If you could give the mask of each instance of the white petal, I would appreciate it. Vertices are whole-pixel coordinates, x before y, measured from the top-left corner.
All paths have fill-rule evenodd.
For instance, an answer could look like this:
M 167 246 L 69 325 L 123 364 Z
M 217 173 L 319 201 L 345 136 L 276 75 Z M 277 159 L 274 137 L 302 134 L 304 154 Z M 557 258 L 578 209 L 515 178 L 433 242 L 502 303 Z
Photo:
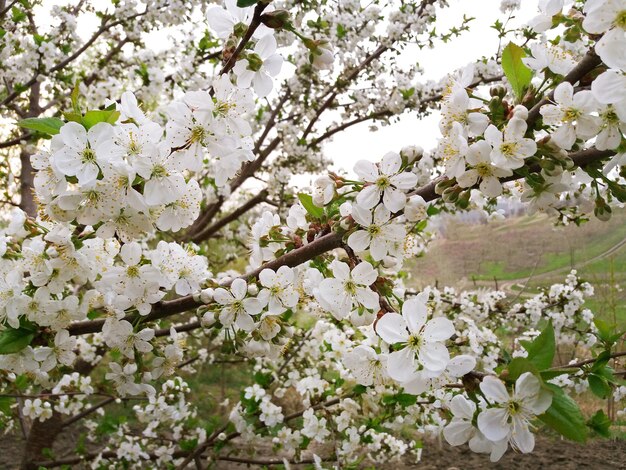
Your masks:
M 402 309 L 402 316 L 408 325 L 409 331 L 413 334 L 418 334 L 424 325 L 425 325 L 428 314 L 428 310 L 425 303 L 416 298 L 412 298 L 404 302 Z
M 405 382 L 410 379 L 416 368 L 414 352 L 407 348 L 390 353 L 387 362 L 387 370 L 390 377 L 395 380 L 401 382 Z M 388 312 L 385 316 L 390 314 Z
M 402 316 L 394 312 L 388 312 L 378 320 L 375 328 L 377 333 L 383 340 L 389 344 L 393 344 L 397 343 L 406 342 L 408 338 L 408 334 L 406 330 L 406 322 Z
M 503 382 L 497 378 L 492 376 L 486 376 L 482 381 L 480 385 L 481 390 L 488 400 L 493 401 L 497 403 L 506 403 L 509 399 L 509 395 Z
M 509 433 L 510 427 L 507 421 L 507 411 L 501 408 L 489 408 L 479 414 L 477 421 L 479 430 L 491 441 L 498 441 L 507 437 Z

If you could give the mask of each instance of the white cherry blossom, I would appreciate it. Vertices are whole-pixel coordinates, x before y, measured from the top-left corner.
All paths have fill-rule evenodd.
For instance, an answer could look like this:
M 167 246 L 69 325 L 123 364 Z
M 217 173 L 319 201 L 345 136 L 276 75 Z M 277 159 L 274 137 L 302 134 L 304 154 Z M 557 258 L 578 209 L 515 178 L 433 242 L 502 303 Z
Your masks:
M 399 345 L 403 347 L 389 354 L 387 365 L 389 375 L 395 380 L 403 382 L 411 378 L 413 373 L 421 369 L 426 377 L 436 377 L 443 373 L 449 361 L 449 354 L 444 342 L 454 334 L 455 330 L 451 321 L 443 317 L 438 317 L 428 320 L 428 308 L 423 300 L 419 298 L 413 298 L 406 301 L 402 308 L 402 315 L 394 312 L 387 312 L 376 324 L 376 331 L 383 340 L 391 345 Z
M 480 384 L 480 388 L 486 398 L 493 407 L 481 411 L 477 419 L 478 427 L 483 434 L 491 441 L 499 441 L 507 437 L 513 447 L 523 453 L 529 453 L 534 449 L 535 439 L 529 428 L 530 422 L 534 417 L 543 413 L 550 407 L 552 400 L 552 394 L 541 386 L 540 380 L 529 372 L 525 372 L 516 381 L 513 393 L 510 396 L 502 381 L 492 376 L 485 377 Z
M 357 175 L 367 183 L 356 197 L 357 204 L 366 209 L 374 208 L 381 200 L 387 209 L 393 213 L 397 212 L 404 207 L 406 200 L 405 192 L 415 187 L 417 183 L 417 177 L 414 173 L 401 171 L 402 161 L 401 156 L 393 151 L 383 155 L 381 162 L 377 165 L 365 160 L 359 160 L 355 165 L 354 170 Z

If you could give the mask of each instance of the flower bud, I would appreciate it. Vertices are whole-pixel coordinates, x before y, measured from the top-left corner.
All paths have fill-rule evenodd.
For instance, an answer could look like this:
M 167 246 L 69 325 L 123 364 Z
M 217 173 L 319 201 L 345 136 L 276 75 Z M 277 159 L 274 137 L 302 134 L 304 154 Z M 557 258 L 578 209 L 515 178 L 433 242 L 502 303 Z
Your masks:
M 200 301 L 203 303 L 210 303 L 213 299 L 213 295 L 214 289 L 210 288 L 205 288 L 207 289 L 203 289 L 200 293 Z
M 414 163 L 412 162 L 418 161 L 422 158 L 424 151 L 422 147 L 418 146 L 406 146 L 401 149 L 400 154 L 403 159 L 406 159 L 407 164 Z
M 518 118 L 524 120 L 528 119 L 528 109 L 524 106 L 520 105 L 516 105 L 518 106 L 515 106 L 512 113 L 514 118 Z
M 265 13 L 261 15 L 260 19 L 263 24 L 269 28 L 279 30 L 283 29 L 286 26 L 290 25 L 290 16 L 287 10 L 283 9 Z
M 501 85 L 497 85 L 499 86 L 495 86 L 490 89 L 490 95 L 491 97 L 495 97 L 504 98 L 506 95 L 507 91 L 506 87 L 505 87 Z

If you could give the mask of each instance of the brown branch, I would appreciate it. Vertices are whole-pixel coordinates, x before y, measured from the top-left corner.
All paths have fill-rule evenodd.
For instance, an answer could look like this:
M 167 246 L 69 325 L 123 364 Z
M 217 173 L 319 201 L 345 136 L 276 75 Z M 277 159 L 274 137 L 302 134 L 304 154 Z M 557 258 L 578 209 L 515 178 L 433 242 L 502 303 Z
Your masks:
M 219 76 L 230 71 L 235 65 L 240 55 L 256 30 L 261 24 L 261 16 L 263 12 L 267 7 L 268 3 L 261 1 L 256 4 L 251 22 L 248 27 L 242 39 L 235 50 L 219 73 Z M 210 93 L 213 94 L 213 88 L 211 87 Z
M 596 362 L 599 358 L 588 359 L 571 364 L 566 364 L 559 366 L 553 367 L 547 370 L 555 370 L 571 368 L 579 368 L 592 363 Z M 609 355 L 610 359 L 626 356 L 626 351 L 622 351 L 620 352 L 613 353 Z
M 16 138 L 2 142 L 0 144 L 0 149 L 3 148 L 11 147 L 19 144 L 23 141 L 26 140 L 31 137 L 31 133 L 25 133 L 20 136 Z
M 335 233 L 331 233 L 321 237 L 307 245 L 289 252 L 282 256 L 265 264 L 257 269 L 240 277 L 245 280 L 256 279 L 261 271 L 266 268 L 276 270 L 282 266 L 295 267 L 341 245 L 341 236 Z M 143 323 L 158 320 L 194 309 L 202 305 L 202 302 L 194 300 L 192 295 L 172 300 L 159 302 L 153 305 L 152 311 L 148 315 L 142 316 L 136 314 L 129 315 L 124 318 L 132 323 L 139 321 Z M 68 329 L 71 335 L 79 335 L 99 332 L 104 324 L 104 319 L 79 322 L 71 324 Z M 231 284 L 226 282 L 226 286 Z
M 582 59 L 564 78 L 564 82 L 568 82 L 574 84 L 579 81 L 599 65 L 601 64 L 601 60 L 592 47 L 590 48 Z M 554 97 L 554 91 L 553 91 L 544 97 L 529 110 L 527 122 L 531 128 L 539 116 L 541 107 L 553 101 Z
M 205 228 L 194 235 L 189 239 L 195 243 L 198 243 L 209 238 L 230 223 L 237 219 L 260 203 L 264 202 L 268 194 L 268 190 L 262 190 L 261 192 L 234 211 L 213 224 Z
M 62 422 L 61 427 L 62 429 L 82 419 L 90 414 L 107 405 L 115 401 L 117 399 L 114 397 L 110 397 L 96 404 L 91 407 L 84 410 L 78 414 L 73 416 Z

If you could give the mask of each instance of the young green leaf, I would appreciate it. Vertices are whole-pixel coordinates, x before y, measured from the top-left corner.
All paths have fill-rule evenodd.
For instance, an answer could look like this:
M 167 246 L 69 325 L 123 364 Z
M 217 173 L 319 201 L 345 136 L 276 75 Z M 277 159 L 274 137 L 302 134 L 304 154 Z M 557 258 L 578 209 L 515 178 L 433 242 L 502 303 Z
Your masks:
M 530 85 L 532 77 L 532 71 L 521 61 L 526 55 L 522 48 L 513 43 L 509 43 L 502 52 L 502 66 L 504 73 L 512 87 L 514 93 L 518 100 L 522 100 L 526 88 Z
M 526 358 L 521 357 L 517 357 L 512 359 L 507 368 L 508 370 L 508 375 L 507 379 L 511 381 L 515 381 L 521 375 L 526 372 L 530 372 L 533 374 L 537 375 L 538 371 L 536 367 Z
M 546 387 L 553 392 L 553 397 L 551 406 L 545 413 L 539 416 L 539 419 L 547 425 L 568 439 L 580 442 L 585 442 L 587 435 L 584 418 L 578 405 L 558 386 L 551 384 L 545 384 Z
M 595 432 L 601 436 L 607 438 L 611 437 L 610 428 L 611 422 L 607 415 L 602 410 L 598 410 L 587 422 L 587 426 L 588 426 Z
M 538 337 L 537 337 L 532 342 L 524 341 L 521 343 L 528 353 L 527 358 L 537 369 L 542 370 L 550 368 L 554 358 L 556 347 L 554 330 L 551 320 Z
M 605 378 L 599 375 L 593 373 L 588 375 L 587 379 L 591 390 L 595 395 L 602 399 L 606 399 L 610 394 L 612 389 Z
M 32 130 L 48 135 L 55 135 L 59 133 L 60 129 L 65 123 L 61 119 L 54 117 L 49 117 L 45 118 L 27 118 L 22 120 L 18 122 L 18 125 L 23 128 Z
M 35 332 L 30 329 L 21 327 L 16 329 L 10 328 L 0 332 L 0 354 L 9 354 L 16 353 L 28 346 L 31 342 L 35 335 Z
M 239 8 L 243 8 L 251 6 L 259 2 L 257 1 L 259 0 L 237 0 L 237 5 Z
M 303 206 L 306 210 L 308 214 L 317 219 L 321 219 L 324 214 L 324 210 L 314 204 L 312 198 L 309 194 L 303 193 L 299 193 L 298 197 Z
M 120 116 L 120 112 L 112 110 L 91 110 L 86 113 L 83 118 L 83 123 L 86 128 L 89 129 L 98 123 L 102 122 L 106 122 L 110 124 L 114 124 Z

